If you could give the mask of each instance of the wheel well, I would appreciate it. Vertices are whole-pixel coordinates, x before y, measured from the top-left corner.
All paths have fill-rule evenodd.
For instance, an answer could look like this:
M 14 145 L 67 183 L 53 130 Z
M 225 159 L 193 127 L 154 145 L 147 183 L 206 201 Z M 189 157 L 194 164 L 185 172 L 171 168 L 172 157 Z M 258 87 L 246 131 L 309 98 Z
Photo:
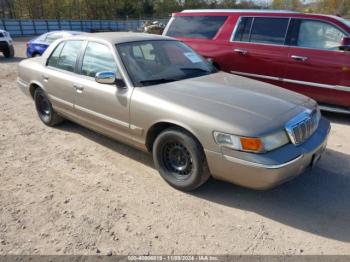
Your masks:
M 34 93 L 37 88 L 39 88 L 41 87 L 36 84 L 31 84 L 29 90 L 32 98 L 34 99 Z
M 155 124 L 148 130 L 146 138 L 146 146 L 149 152 L 153 151 L 152 150 L 153 144 L 158 135 L 165 130 L 171 128 L 175 128 L 180 129 L 190 134 L 191 135 L 201 144 L 197 138 L 188 130 L 178 125 L 171 123 L 165 122 L 161 122 Z

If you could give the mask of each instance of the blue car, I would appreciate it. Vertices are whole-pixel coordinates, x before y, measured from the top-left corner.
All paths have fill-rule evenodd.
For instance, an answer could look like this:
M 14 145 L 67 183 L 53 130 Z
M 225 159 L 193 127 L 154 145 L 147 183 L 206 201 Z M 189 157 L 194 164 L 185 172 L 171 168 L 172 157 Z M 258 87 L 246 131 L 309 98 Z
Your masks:
M 41 56 L 44 51 L 48 48 L 51 43 L 57 39 L 70 36 L 81 34 L 83 32 L 71 31 L 52 31 L 47 33 L 46 33 L 39 36 L 27 42 L 27 57 L 30 57 Z

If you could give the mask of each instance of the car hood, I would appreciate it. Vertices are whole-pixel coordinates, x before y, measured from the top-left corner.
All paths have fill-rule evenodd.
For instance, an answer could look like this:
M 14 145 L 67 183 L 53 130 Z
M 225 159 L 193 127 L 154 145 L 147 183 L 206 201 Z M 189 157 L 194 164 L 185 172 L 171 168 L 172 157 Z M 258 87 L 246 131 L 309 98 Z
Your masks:
M 172 104 L 176 104 L 200 113 L 211 116 L 215 119 L 224 122 L 238 123 L 240 127 L 240 131 L 246 131 L 254 126 L 255 131 L 263 132 L 278 125 L 284 124 L 293 116 L 309 107 L 314 107 L 316 102 L 304 96 L 273 85 L 247 78 L 222 72 L 218 72 L 210 75 L 168 83 L 159 85 L 144 87 L 145 91 L 153 96 L 157 96 L 168 101 Z

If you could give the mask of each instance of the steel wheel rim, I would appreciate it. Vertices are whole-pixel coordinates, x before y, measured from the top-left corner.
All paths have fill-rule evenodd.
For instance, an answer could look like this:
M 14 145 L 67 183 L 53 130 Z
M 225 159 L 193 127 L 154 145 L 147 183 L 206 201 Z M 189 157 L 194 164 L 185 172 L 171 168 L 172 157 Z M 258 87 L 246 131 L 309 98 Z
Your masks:
M 174 142 L 169 142 L 163 145 L 162 154 L 162 161 L 165 167 L 176 179 L 181 180 L 186 180 L 191 175 L 193 167 L 193 163 L 191 155 L 187 148 L 179 142 L 172 141 Z
M 41 116 L 45 118 L 49 118 L 50 116 L 50 108 L 49 101 L 41 94 L 39 94 L 37 98 L 37 107 L 39 112 Z

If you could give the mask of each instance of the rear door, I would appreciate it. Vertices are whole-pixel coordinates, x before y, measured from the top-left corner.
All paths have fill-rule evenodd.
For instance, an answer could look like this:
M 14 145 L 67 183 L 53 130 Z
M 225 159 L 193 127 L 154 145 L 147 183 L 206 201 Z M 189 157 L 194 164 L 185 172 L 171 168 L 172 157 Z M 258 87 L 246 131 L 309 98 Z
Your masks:
M 74 81 L 77 79 L 76 68 L 78 58 L 82 48 L 83 41 L 79 40 L 72 40 L 70 41 L 63 41 L 58 45 L 47 60 L 47 65 L 41 76 L 42 78 L 42 82 L 49 96 L 54 108 L 69 115 L 74 114 L 73 110 L 75 95 L 75 90 L 73 86 Z
M 343 30 L 328 22 L 311 19 L 293 19 L 293 28 L 291 40 L 291 47 L 289 51 L 287 72 L 284 80 L 286 88 L 302 93 L 313 98 L 319 102 L 325 104 L 350 107 L 350 86 L 343 81 L 348 77 L 350 70 L 350 57 L 349 52 L 340 51 L 338 48 L 343 37 L 347 35 Z
M 231 50 L 226 54 L 229 61 L 229 68 L 223 69 L 232 73 L 250 77 L 282 86 L 283 84 L 282 80 L 285 75 L 287 65 L 288 53 L 289 48 L 286 44 L 286 40 L 290 19 L 286 17 L 241 17 L 238 21 L 236 26 L 233 31 L 231 40 L 229 44 Z

